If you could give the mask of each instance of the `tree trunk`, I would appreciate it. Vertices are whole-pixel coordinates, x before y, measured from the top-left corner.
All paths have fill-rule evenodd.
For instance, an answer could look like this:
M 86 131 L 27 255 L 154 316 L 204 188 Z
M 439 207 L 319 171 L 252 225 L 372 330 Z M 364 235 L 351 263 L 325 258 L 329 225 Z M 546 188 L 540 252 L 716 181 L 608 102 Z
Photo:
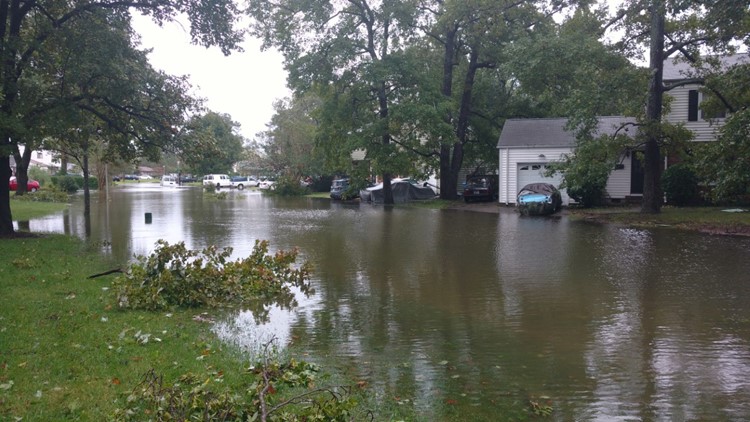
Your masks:
M 9 180 L 12 174 L 10 166 L 10 155 L 4 153 L 0 155 L 0 237 L 13 237 L 14 231 L 10 206 L 10 197 Z
M 27 192 L 28 184 L 28 170 L 31 159 L 32 151 L 31 147 L 27 145 L 24 150 L 24 154 L 20 154 L 20 151 L 16 143 L 14 147 L 14 158 L 16 162 L 16 169 L 15 174 L 17 181 L 17 187 L 15 195 L 19 196 L 23 195 Z
M 455 188 L 457 185 L 457 180 L 451 177 L 454 176 L 451 170 L 451 146 L 444 144 L 440 146 L 440 198 L 446 200 L 453 200 L 458 196 Z M 448 192 L 452 190 L 452 193 Z
M 663 164 L 660 153 L 661 119 L 663 104 L 663 76 L 665 17 L 664 6 L 662 0 L 653 0 L 651 8 L 651 28 L 650 67 L 651 75 L 646 115 L 646 133 L 644 157 L 644 187 L 641 213 L 660 213 L 663 197 L 660 181 Z
M 58 172 L 58 175 L 67 175 L 68 159 L 68 155 L 64 153 L 61 153 L 61 161 L 60 168 Z
M 109 181 L 107 179 L 107 164 L 100 159 L 95 161 L 95 171 L 97 178 L 99 195 L 101 199 L 102 195 L 107 196 L 106 188 Z
M 458 176 L 463 165 L 464 152 L 463 147 L 467 141 L 468 129 L 473 97 L 473 87 L 477 72 L 479 68 L 485 66 L 478 63 L 479 54 L 478 47 L 473 46 L 470 51 L 467 72 L 464 79 L 459 106 L 458 119 L 454 122 L 453 116 L 449 113 L 445 115 L 445 122 L 455 126 L 455 139 L 450 141 L 445 140 L 441 146 L 440 155 L 440 199 L 455 200 L 458 196 Z M 453 97 L 452 86 L 457 28 L 452 28 L 447 31 L 445 45 L 443 65 L 443 75 L 442 94 L 449 99 Z
M 440 162 L 440 198 L 446 200 L 455 200 L 457 197 L 457 175 L 452 172 L 451 165 L 452 161 L 451 146 L 453 143 L 453 139 L 443 139 L 441 143 L 439 156 Z M 442 95 L 447 99 L 451 99 L 452 95 L 453 73 L 455 65 L 455 50 L 456 39 L 458 28 L 455 26 L 448 29 L 445 34 L 443 64 L 443 77 L 441 89 Z M 451 112 L 445 112 L 444 121 L 448 124 L 453 126 L 453 117 Z
M 468 134 L 469 118 L 471 114 L 473 98 L 473 87 L 478 69 L 480 68 L 478 61 L 478 47 L 474 46 L 471 51 L 469 63 L 466 75 L 464 81 L 462 94 L 456 131 L 457 141 L 453 148 L 453 153 L 451 165 L 451 178 L 453 181 L 454 192 L 457 191 L 458 176 L 462 168 L 464 155 L 463 146 L 468 142 L 467 138 Z
M 390 136 L 387 121 L 389 114 L 385 83 L 382 83 L 378 89 L 379 112 L 379 116 L 383 121 L 383 133 L 381 141 L 384 146 L 388 145 L 390 142 Z M 394 200 L 391 182 L 391 172 L 384 172 L 383 177 L 383 186 L 384 204 L 389 205 L 394 204 Z
M 91 231 L 91 212 L 89 180 L 89 168 L 88 145 L 86 142 L 82 159 L 83 175 L 84 204 L 84 220 L 85 234 L 87 238 L 90 237 Z

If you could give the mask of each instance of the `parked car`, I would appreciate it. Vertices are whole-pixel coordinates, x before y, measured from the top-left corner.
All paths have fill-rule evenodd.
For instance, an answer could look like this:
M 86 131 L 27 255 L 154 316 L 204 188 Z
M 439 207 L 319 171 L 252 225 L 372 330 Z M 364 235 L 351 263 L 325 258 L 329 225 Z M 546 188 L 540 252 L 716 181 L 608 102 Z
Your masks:
M 217 188 L 227 187 L 231 187 L 232 185 L 231 181 L 228 175 L 224 174 L 208 174 L 203 177 L 202 184 L 204 186 L 213 186 Z
M 556 212 L 561 209 L 562 202 L 561 195 L 557 188 L 553 185 L 548 183 L 533 183 L 525 186 L 518 193 L 516 203 L 520 213 L 523 215 L 548 215 Z
M 139 181 L 140 180 L 153 180 L 153 177 L 150 175 L 145 174 L 143 175 L 138 176 Z
M 179 180 L 181 184 L 197 182 L 198 180 L 197 178 L 191 175 L 184 175 L 179 177 Z
M 230 178 L 232 187 L 242 190 L 246 187 L 257 187 L 259 183 L 255 178 L 247 176 L 234 176 Z
M 139 180 L 139 176 L 132 174 L 127 174 L 124 176 L 124 180 Z
M 30 179 L 27 182 L 27 192 L 35 192 L 40 189 L 40 185 L 38 181 Z M 16 191 L 18 186 L 16 177 L 12 176 L 9 181 L 9 187 L 10 191 Z
M 273 186 L 275 182 L 274 180 L 266 179 L 267 180 L 263 180 L 258 183 L 258 188 L 264 190 L 273 189 Z
M 349 187 L 349 178 L 343 178 L 341 179 L 337 179 L 333 180 L 331 185 L 330 192 L 330 198 L 335 200 L 350 199 L 352 198 L 345 198 L 345 193 Z
M 391 181 L 391 185 L 394 203 L 403 203 L 414 200 L 423 200 L 435 198 L 436 194 L 432 187 L 427 183 L 418 183 L 417 181 L 407 178 L 402 179 L 396 178 Z M 364 202 L 384 203 L 383 183 L 378 184 L 359 191 L 360 200 Z
M 498 175 L 475 175 L 467 177 L 466 185 L 463 191 L 463 195 L 465 202 L 477 201 L 481 200 L 486 201 L 492 201 L 497 197 L 498 191 Z
M 160 185 L 163 187 L 170 187 L 179 186 L 179 184 L 176 176 L 169 175 L 165 175 L 161 177 Z

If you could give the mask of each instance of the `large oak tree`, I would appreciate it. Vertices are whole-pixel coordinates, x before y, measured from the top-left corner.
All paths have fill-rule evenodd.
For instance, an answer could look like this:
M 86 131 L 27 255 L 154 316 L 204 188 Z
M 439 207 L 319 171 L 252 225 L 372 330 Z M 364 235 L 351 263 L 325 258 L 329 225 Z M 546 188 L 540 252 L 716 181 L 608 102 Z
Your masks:
M 396 143 L 402 130 L 393 125 L 402 83 L 403 54 L 411 39 L 416 1 L 390 0 L 381 1 L 363 0 L 332 1 L 296 0 L 267 1 L 263 0 L 250 0 L 248 9 L 253 21 L 252 26 L 254 33 L 263 39 L 266 46 L 276 47 L 283 53 L 291 87 L 299 94 L 314 88 L 327 104 L 324 109 L 328 116 L 320 121 L 327 142 L 338 144 L 337 155 L 344 156 L 357 149 L 364 149 L 375 172 L 382 175 L 385 203 L 393 203 L 391 177 L 403 169 L 399 148 Z

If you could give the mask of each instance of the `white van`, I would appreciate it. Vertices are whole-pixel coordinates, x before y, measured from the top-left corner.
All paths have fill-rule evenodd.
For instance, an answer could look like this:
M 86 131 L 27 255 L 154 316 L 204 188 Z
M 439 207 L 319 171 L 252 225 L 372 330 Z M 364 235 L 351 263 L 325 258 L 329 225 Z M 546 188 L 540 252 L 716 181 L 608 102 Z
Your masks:
M 217 188 L 228 187 L 232 187 L 231 181 L 228 175 L 224 174 L 209 174 L 204 176 L 202 182 L 203 186 L 213 186 Z

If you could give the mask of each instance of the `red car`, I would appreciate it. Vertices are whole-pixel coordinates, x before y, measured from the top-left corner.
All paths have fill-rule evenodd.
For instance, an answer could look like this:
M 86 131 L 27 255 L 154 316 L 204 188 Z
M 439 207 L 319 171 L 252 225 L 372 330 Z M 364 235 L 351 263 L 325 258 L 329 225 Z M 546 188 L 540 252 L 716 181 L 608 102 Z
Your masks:
M 38 181 L 29 179 L 27 183 L 27 191 L 30 192 L 35 192 L 40 189 L 40 185 Z M 14 176 L 10 178 L 9 183 L 9 187 L 10 191 L 16 191 L 17 187 L 17 181 L 15 176 Z

